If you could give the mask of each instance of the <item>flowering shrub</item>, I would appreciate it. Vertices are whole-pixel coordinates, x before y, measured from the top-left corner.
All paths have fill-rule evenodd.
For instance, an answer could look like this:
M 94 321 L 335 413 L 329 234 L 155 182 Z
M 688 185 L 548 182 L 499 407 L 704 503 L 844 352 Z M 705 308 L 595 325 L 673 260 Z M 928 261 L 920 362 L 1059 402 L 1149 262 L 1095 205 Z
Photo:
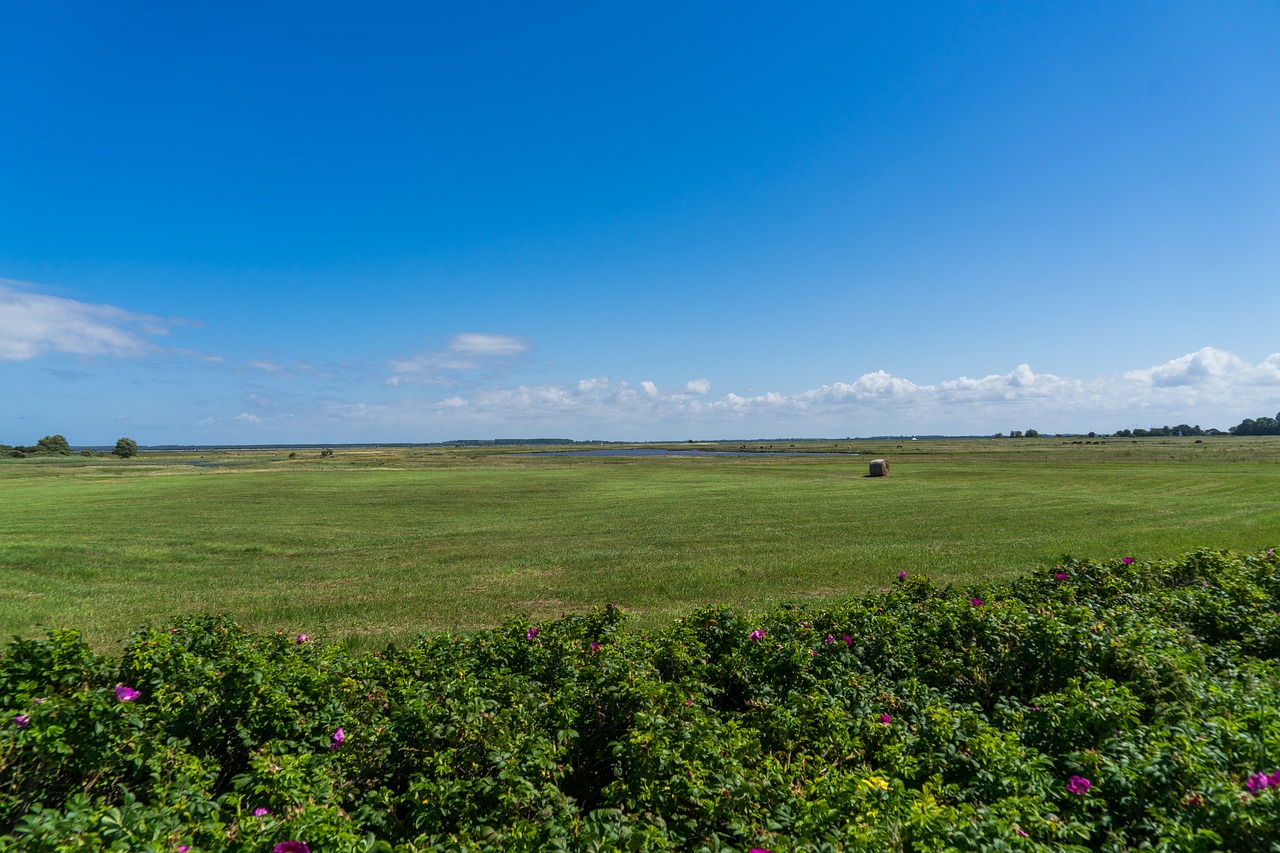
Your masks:
M 1203 550 L 1173 561 L 1069 560 L 1009 583 L 949 590 L 914 571 L 888 591 L 825 608 L 785 607 L 751 615 L 714 607 L 695 611 L 656 635 L 622 632 L 623 613 L 614 606 L 537 625 L 518 620 L 488 631 L 425 637 L 406 647 L 358 657 L 301 635 L 252 634 L 221 617 L 196 617 L 130 635 L 119 658 L 96 655 L 73 630 L 11 642 L 0 660 L 0 850 L 283 851 L 583 850 L 974 851 L 1274 850 L 1280 838 L 1280 559 Z

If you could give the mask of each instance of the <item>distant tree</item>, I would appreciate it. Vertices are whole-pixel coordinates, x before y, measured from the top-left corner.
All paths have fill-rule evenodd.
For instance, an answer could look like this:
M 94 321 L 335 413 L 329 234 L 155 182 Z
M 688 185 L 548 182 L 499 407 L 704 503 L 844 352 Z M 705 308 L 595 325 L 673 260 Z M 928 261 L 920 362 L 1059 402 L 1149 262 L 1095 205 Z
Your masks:
M 1025 437 L 1030 438 L 1038 438 L 1040 435 L 1037 430 L 1033 429 L 1029 429 L 1024 432 Z
M 37 451 L 51 454 L 66 455 L 70 455 L 70 448 L 67 439 L 59 434 L 42 437 L 37 443 L 36 447 Z
M 999 439 L 1005 437 L 1003 433 L 1002 432 L 998 432 L 991 437 Z
M 1023 438 L 1023 432 L 1018 430 L 1014 430 L 1010 432 L 1010 438 Z
M 116 443 L 112 454 L 122 459 L 134 457 L 139 453 L 136 441 L 126 437 L 121 437 Z

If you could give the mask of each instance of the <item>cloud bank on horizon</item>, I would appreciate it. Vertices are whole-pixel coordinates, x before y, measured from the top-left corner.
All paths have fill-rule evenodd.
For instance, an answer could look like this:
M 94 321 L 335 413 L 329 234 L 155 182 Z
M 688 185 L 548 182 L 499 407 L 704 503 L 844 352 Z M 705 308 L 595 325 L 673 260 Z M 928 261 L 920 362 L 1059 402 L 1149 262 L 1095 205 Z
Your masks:
M 0 284 L 0 361 L 37 363 L 71 358 L 83 372 L 95 367 L 115 376 L 137 369 L 180 377 L 193 368 L 249 382 L 256 390 L 211 397 L 148 440 L 152 443 L 269 443 L 341 441 L 433 441 L 477 437 L 555 437 L 630 440 L 937 434 L 988 434 L 1032 427 L 1045 433 L 1100 431 L 1188 422 L 1224 429 L 1244 418 L 1280 409 L 1280 351 L 1253 365 L 1229 351 L 1207 346 L 1159 364 L 1096 377 L 1071 377 L 1036 372 L 1027 364 L 977 378 L 961 376 L 926 385 L 877 369 L 808 389 L 716 393 L 711 380 L 698 377 L 666 390 L 650 380 L 591 377 L 566 382 L 505 384 L 499 380 L 508 365 L 537 351 L 533 341 L 519 336 L 471 332 L 452 335 L 442 347 L 364 365 L 349 364 L 324 370 L 302 360 L 239 359 L 163 345 L 176 327 L 196 325 L 117 307 L 42 295 L 18 282 Z M 421 392 L 391 400 L 379 399 L 380 389 L 419 385 Z M 78 429 L 99 429 L 81 443 L 99 443 L 107 439 L 90 417 Z

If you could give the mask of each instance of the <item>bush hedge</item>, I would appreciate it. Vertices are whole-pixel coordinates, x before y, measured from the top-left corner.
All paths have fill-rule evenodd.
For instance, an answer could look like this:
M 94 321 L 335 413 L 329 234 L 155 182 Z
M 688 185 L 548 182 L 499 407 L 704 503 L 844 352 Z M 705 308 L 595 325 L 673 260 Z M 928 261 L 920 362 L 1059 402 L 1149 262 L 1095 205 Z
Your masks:
M 10 642 L 0 662 L 0 850 L 270 851 L 599 850 L 846 851 L 1280 851 L 1280 562 L 1273 553 L 1245 555 L 1204 550 L 1177 559 L 1146 562 L 1069 560 L 1009 583 L 952 589 L 904 572 L 882 592 L 821 609 L 790 605 L 757 615 L 707 607 L 652 635 L 623 631 L 623 613 L 614 605 L 536 625 L 520 619 L 486 631 L 423 637 L 408 647 L 359 656 L 301 635 L 249 633 L 224 617 L 198 616 L 131 633 L 119 657 L 96 654 L 74 630 Z

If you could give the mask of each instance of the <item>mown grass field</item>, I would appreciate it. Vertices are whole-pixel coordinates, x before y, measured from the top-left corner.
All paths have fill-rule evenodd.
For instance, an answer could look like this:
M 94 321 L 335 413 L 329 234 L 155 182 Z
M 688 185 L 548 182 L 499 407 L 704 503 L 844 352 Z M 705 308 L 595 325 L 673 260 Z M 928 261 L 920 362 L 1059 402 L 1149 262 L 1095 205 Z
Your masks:
M 829 601 L 888 585 L 900 569 L 956 583 L 1016 575 L 1068 554 L 1084 558 L 1175 556 L 1200 547 L 1258 550 L 1280 541 L 1280 440 L 1223 438 L 1120 440 L 1082 446 L 1044 437 L 1037 440 L 871 441 L 795 447 L 843 451 L 830 457 L 592 458 L 534 455 L 509 449 L 344 449 L 324 460 L 314 451 L 146 455 L 133 460 L 5 460 L 0 463 L 0 635 L 35 635 L 45 627 L 72 626 L 106 649 L 140 623 L 158 624 L 179 614 L 225 613 L 251 629 L 298 631 L 363 648 L 404 641 L 419 632 L 493 625 L 518 612 L 542 619 L 613 601 L 632 613 L 631 626 L 653 627 L 705 603 L 760 609 L 783 601 Z M 889 458 L 891 477 L 866 478 L 868 459 Z

